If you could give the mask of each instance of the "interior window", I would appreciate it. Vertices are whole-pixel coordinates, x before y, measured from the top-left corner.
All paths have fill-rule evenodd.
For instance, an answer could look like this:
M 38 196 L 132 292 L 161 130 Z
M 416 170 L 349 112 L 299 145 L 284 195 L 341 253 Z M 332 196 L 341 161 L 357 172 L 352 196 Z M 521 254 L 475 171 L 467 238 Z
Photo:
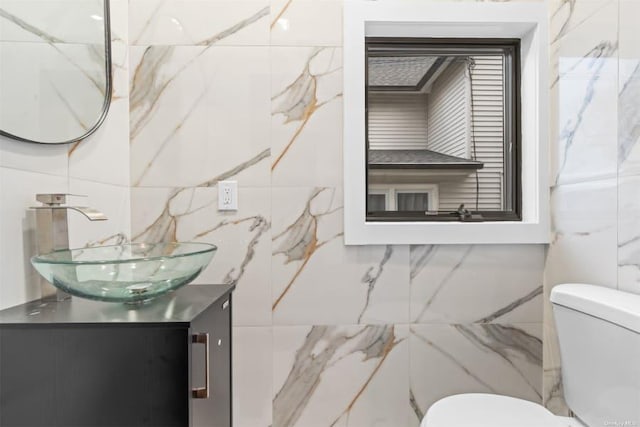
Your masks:
M 521 195 L 519 171 L 519 41 L 508 39 L 435 39 L 372 38 L 366 39 L 366 90 L 367 220 L 479 220 L 521 220 Z M 438 206 L 430 202 L 429 192 L 406 191 L 388 196 L 394 198 L 393 209 L 383 209 L 379 194 L 372 193 L 381 186 L 395 188 L 402 186 L 438 186 Z

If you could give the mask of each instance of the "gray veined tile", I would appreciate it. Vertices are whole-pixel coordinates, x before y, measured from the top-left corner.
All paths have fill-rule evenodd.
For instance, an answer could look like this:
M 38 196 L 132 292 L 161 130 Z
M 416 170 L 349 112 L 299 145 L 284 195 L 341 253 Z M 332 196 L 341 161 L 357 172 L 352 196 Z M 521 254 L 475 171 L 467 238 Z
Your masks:
M 271 327 L 233 327 L 233 422 L 235 427 L 267 427 L 272 425 L 273 356 L 273 333 Z
M 54 2 L 43 0 L 22 1 L 18 0 L 3 0 L 0 9 L 0 40 L 8 41 L 27 42 L 62 43 L 89 43 L 100 44 L 104 39 L 104 27 L 102 19 L 95 19 L 103 16 L 104 9 L 102 1 L 62 0 Z
M 618 70 L 617 57 L 618 46 L 617 31 L 618 7 L 615 1 L 577 2 L 557 2 L 558 9 L 552 17 L 560 22 L 554 24 L 557 33 L 551 46 L 553 76 L 552 81 L 552 138 L 558 141 L 551 154 L 552 166 L 552 184 L 556 185 L 615 176 L 617 168 L 615 141 L 616 137 L 617 103 L 616 91 Z
M 131 173 L 133 186 L 198 186 L 216 176 L 258 157 L 264 159 L 263 153 L 269 153 L 269 139 L 264 137 L 269 133 L 269 59 L 267 47 L 227 47 L 153 46 L 148 48 L 131 48 L 131 63 L 134 70 L 131 83 Z M 236 177 L 240 186 L 266 187 L 270 182 L 268 161 L 252 163 Z
M 640 37 L 637 30 L 637 17 L 640 13 L 640 5 L 637 1 L 620 1 L 619 39 L 619 81 L 618 88 L 619 92 L 618 99 L 619 106 L 618 129 L 618 159 L 621 175 L 637 175 L 640 171 L 640 106 L 637 101 L 640 96 Z
M 150 46 L 145 48 L 130 48 L 130 59 L 132 69 L 130 75 L 130 126 L 131 138 L 134 139 L 148 120 L 163 92 L 172 81 L 180 70 L 179 66 L 165 71 L 164 69 L 169 67 L 175 48 L 168 46 L 154 47 Z M 203 50 L 199 49 L 187 57 L 186 62 Z
M 616 3 L 612 0 L 588 0 L 584 1 L 566 0 L 554 0 L 549 3 L 550 11 L 550 37 L 553 44 L 558 43 L 562 38 L 569 37 L 575 32 L 582 31 L 582 27 L 588 27 L 595 20 L 603 18 L 597 16 Z
M 150 242 L 161 241 L 200 241 L 214 244 L 219 247 L 211 263 L 196 280 L 195 284 L 212 283 L 236 283 L 234 318 L 234 326 L 271 325 L 271 286 L 269 273 L 271 269 L 271 234 L 269 190 L 260 188 L 239 188 L 239 211 L 223 212 L 217 210 L 217 188 L 197 188 L 167 189 L 132 188 L 132 218 L 133 240 Z
M 408 319 L 409 280 L 408 251 L 407 246 L 386 246 L 346 247 L 342 241 L 342 207 L 341 193 L 335 189 L 321 188 L 274 188 L 272 192 L 273 216 L 277 221 L 273 226 L 273 247 L 272 270 L 274 323 L 282 325 L 309 324 L 353 324 L 406 323 Z
M 569 409 L 564 397 L 564 392 L 562 384 L 561 372 L 561 368 L 545 368 L 543 376 L 544 390 L 543 400 L 545 408 L 554 414 L 564 416 L 569 416 Z
M 466 245 L 422 246 L 418 245 L 410 247 L 411 267 L 411 322 L 416 323 L 449 323 L 538 322 L 542 321 L 542 272 L 544 264 L 544 245 L 490 245 L 472 246 Z
M 342 207 L 339 190 L 328 188 L 312 188 L 286 189 L 272 188 L 272 217 L 278 221 L 273 224 L 274 285 L 273 300 L 273 310 L 275 311 L 292 287 L 296 280 L 310 260 L 315 256 L 318 250 L 332 241 L 341 238 L 343 232 L 340 214 Z M 282 272 L 278 271 L 278 265 L 282 266 Z
M 273 315 L 275 324 L 308 324 L 313 323 L 336 324 L 377 324 L 391 321 L 408 322 L 408 272 L 406 267 L 407 247 L 395 246 L 368 248 L 344 248 L 341 241 L 337 240 L 329 243 L 317 252 L 291 281 L 286 293 L 274 308 Z M 280 287 L 289 276 L 284 276 L 286 266 L 280 266 L 280 257 L 275 257 L 273 268 L 273 275 L 274 286 Z
M 609 179 L 559 186 L 553 189 L 551 196 L 552 219 L 554 237 L 549 247 L 545 267 L 545 281 L 549 286 L 564 282 L 584 282 L 615 288 L 617 280 L 617 256 L 616 252 L 618 232 L 616 228 L 618 198 L 617 179 Z
M 207 46 L 215 44 L 220 45 L 269 45 L 269 15 L 270 9 L 268 0 L 235 1 L 213 0 L 172 0 L 161 2 L 153 0 L 135 0 L 130 3 L 130 28 L 132 44 L 137 45 L 194 45 Z
M 329 0 L 325 1 L 295 0 L 271 0 L 271 15 L 270 20 L 271 44 L 275 46 L 342 46 L 342 11 L 343 5 L 341 1 Z
M 569 410 L 564 398 L 564 391 L 562 386 L 560 353 L 558 339 L 555 326 L 555 321 L 549 299 L 550 292 L 553 286 L 549 284 L 545 283 L 545 299 L 543 333 L 543 401 L 543 405 L 552 412 L 557 415 L 568 415 Z
M 376 326 L 342 326 L 274 327 L 274 374 L 273 427 L 321 427 L 332 426 L 367 427 L 373 426 L 388 427 L 407 425 L 406 403 L 408 399 L 408 347 L 406 326 L 380 325 Z
M 619 192 L 617 178 L 557 186 L 551 192 L 551 206 L 554 237 L 548 249 L 544 275 L 544 351 L 543 402 L 548 409 L 559 415 L 566 415 L 568 411 L 563 395 L 561 380 L 561 364 L 552 308 L 549 299 L 552 288 L 559 283 L 574 282 L 616 287 L 618 282 L 618 197 Z
M 496 393 L 540 402 L 542 389 L 542 323 L 527 324 L 421 325 L 412 325 L 410 334 L 411 400 L 412 414 L 415 420 L 419 419 L 433 403 L 442 398 L 453 394 L 475 392 Z
M 110 0 L 109 4 L 110 8 L 110 29 L 112 42 L 112 46 L 117 43 L 121 43 L 123 46 L 128 47 L 129 39 L 128 35 L 129 17 L 129 4 L 128 0 Z M 119 62 L 114 59 L 115 64 Z
M 79 142 L 68 146 L 68 172 L 70 177 L 123 186 L 129 186 L 130 182 L 129 133 L 129 115 L 128 48 L 125 40 L 119 40 L 113 39 L 111 48 L 113 77 L 112 86 L 112 96 L 108 113 L 103 123 L 93 134 Z M 118 9 L 122 9 L 122 0 L 116 0 L 111 4 Z
M 640 95 L 640 58 L 633 60 L 621 60 L 621 62 L 629 62 L 624 64 L 630 71 L 626 80 L 621 83 L 621 90 L 619 95 L 618 140 L 618 160 L 621 174 L 626 175 L 640 173 L 640 139 L 640 107 L 637 100 Z
M 271 144 L 273 157 L 271 167 L 273 186 L 336 186 L 342 184 L 342 50 L 338 48 L 324 48 L 274 47 L 271 51 L 272 64 L 271 129 Z
M 57 145 L 29 144 L 6 137 L 0 135 L 0 167 L 53 175 L 66 178 L 68 173 L 68 147 L 65 145 Z
M 640 294 L 640 227 L 637 220 L 640 209 L 638 186 L 640 182 L 640 107 L 637 100 L 640 95 L 640 47 L 635 16 L 640 10 L 640 3 L 633 1 L 620 1 L 620 60 L 618 139 L 618 151 L 619 169 L 618 194 L 618 288 Z
M 62 43 L 64 40 L 48 33 L 45 29 L 29 23 L 27 19 L 23 19 L 19 13 L 9 11 L 4 3 L 0 11 L 0 21 L 3 24 L 0 28 L 4 29 L 0 33 L 2 41 L 39 41 L 47 43 Z M 8 3 L 9 7 L 12 4 Z
M 617 232 L 618 242 L 617 260 L 618 262 L 618 287 L 626 291 L 640 294 L 640 229 L 637 218 L 640 216 L 640 175 L 633 176 L 622 176 L 619 181 L 618 188 L 618 228 Z

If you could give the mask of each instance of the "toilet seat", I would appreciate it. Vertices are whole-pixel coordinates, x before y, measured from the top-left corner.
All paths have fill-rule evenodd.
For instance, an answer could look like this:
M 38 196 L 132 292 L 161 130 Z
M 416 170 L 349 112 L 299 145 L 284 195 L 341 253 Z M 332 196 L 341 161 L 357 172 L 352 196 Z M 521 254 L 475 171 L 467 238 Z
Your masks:
M 421 423 L 421 427 L 552 427 L 567 427 L 556 416 L 540 405 L 520 399 L 504 396 L 489 394 L 461 394 L 447 397 L 440 400 L 431 406 Z

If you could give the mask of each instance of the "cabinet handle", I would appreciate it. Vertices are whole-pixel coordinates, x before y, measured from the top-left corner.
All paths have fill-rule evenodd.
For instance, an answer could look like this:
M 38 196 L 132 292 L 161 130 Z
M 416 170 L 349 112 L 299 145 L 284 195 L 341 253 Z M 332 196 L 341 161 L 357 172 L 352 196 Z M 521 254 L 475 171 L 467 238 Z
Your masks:
M 209 365 L 210 361 L 209 350 L 209 333 L 198 333 L 192 335 L 192 343 L 203 344 L 205 345 L 205 387 L 197 388 L 192 388 L 192 397 L 196 399 L 205 399 L 209 398 L 210 381 L 209 378 Z

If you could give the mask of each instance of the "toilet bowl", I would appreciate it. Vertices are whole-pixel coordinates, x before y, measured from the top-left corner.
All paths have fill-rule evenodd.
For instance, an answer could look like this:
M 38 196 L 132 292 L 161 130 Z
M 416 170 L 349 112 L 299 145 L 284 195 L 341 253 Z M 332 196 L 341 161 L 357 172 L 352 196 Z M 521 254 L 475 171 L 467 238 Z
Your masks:
M 433 404 L 426 413 L 420 427 L 591 427 L 614 426 L 640 426 L 640 320 L 640 296 L 608 288 L 582 284 L 562 284 L 553 288 L 551 298 L 558 334 L 562 365 L 562 377 L 565 401 L 577 418 L 555 416 L 541 405 L 520 399 L 492 394 L 463 394 L 446 397 Z
M 555 416 L 545 408 L 538 404 L 524 400 L 511 397 L 489 394 L 461 394 L 444 398 L 432 405 L 423 420 L 420 427 L 586 427 L 576 419 Z

